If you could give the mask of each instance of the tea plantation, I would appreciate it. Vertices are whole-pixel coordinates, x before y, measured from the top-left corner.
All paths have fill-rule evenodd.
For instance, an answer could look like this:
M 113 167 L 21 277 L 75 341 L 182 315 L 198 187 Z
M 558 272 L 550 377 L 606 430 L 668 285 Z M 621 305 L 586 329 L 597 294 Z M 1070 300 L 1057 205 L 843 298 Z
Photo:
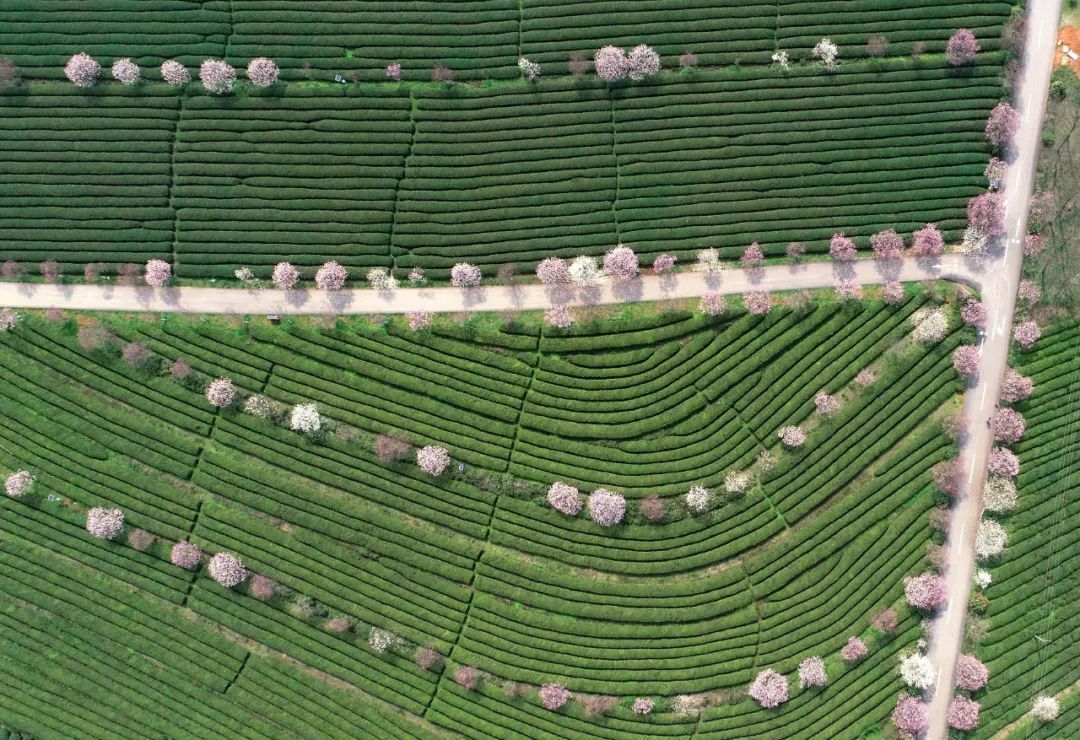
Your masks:
M 474 262 L 492 274 L 505 263 L 526 271 L 545 256 L 600 252 L 622 241 L 649 259 L 665 251 L 686 260 L 703 247 L 717 247 L 730 258 L 754 240 L 774 256 L 795 240 L 820 253 L 840 230 L 862 242 L 884 227 L 907 233 L 931 221 L 955 238 L 964 230 L 966 201 L 984 190 L 988 149 L 982 132 L 988 113 L 1002 97 L 1001 71 L 1010 54 L 999 38 L 1010 4 L 880 0 L 852 2 L 551 2 L 382 2 L 181 2 L 177 0 L 97 0 L 75 11 L 49 0 L 32 4 L 1 1 L 0 49 L 21 69 L 25 84 L 0 89 L 0 238 L 6 258 L 31 266 L 55 258 L 71 273 L 90 261 L 116 266 L 165 258 L 180 278 L 230 277 L 243 264 L 263 278 L 282 259 L 308 269 L 333 259 L 358 273 L 367 267 L 424 268 L 440 279 L 456 261 Z M 196 71 L 206 57 L 225 57 L 239 65 L 263 53 L 276 58 L 282 80 L 265 90 L 241 83 L 233 94 L 209 96 L 196 79 L 180 90 L 161 82 L 157 66 L 174 57 Z M 604 43 L 654 45 L 665 71 L 641 82 L 604 83 L 591 72 L 576 79 L 567 66 L 574 53 L 589 58 Z M 62 77 L 66 59 L 78 50 L 109 60 L 128 56 L 143 66 L 143 80 L 131 88 L 104 78 L 93 88 L 77 88 Z M 949 66 L 942 51 L 949 35 L 962 26 L 976 32 L 983 50 L 964 68 Z M 839 69 L 828 73 L 809 53 L 822 36 L 832 36 L 840 52 Z M 446 65 L 458 75 L 453 85 L 428 83 L 434 63 Z M 519 56 L 541 64 L 538 80 L 520 80 Z M 890 42 L 868 59 L 867 39 L 881 35 Z M 791 54 L 790 70 L 771 61 L 777 48 Z M 692 50 L 698 66 L 680 71 L 679 56 Z M 387 79 L 385 66 L 401 63 L 401 82 Z
M 1031 697 L 1040 694 L 1054 695 L 1074 685 L 1080 656 L 1076 636 L 1079 625 L 1075 560 L 1080 549 L 1077 533 L 1080 523 L 1080 506 L 1074 497 L 1080 484 L 1080 364 L 1080 327 L 1075 320 L 1059 320 L 1044 334 L 1037 348 L 1022 359 L 1020 371 L 1034 379 L 1034 392 L 1022 408 L 1030 429 L 1016 451 L 1023 462 L 1017 508 L 1005 522 L 1011 535 L 1008 554 L 990 569 L 994 580 L 987 590 L 989 631 L 978 651 L 993 676 L 982 700 L 984 722 L 978 736 L 988 737 L 1029 711 Z M 1068 737 L 1076 731 L 1077 722 L 1075 700 L 1062 702 L 1062 718 L 1033 737 Z
M 401 323 L 268 326 L 176 318 L 48 321 L 32 317 L 0 338 L 0 468 L 30 470 L 37 479 L 32 494 L 0 501 L 0 585 L 6 722 L 43 737 L 442 736 L 722 737 L 852 735 L 884 725 L 897 697 L 896 652 L 919 637 L 919 618 L 904 605 L 902 577 L 923 569 L 934 495 L 928 470 L 956 451 L 936 421 L 960 391 L 949 357 L 965 330 L 927 347 L 910 341 L 910 316 L 929 299 L 920 291 L 901 305 L 827 303 L 755 317 L 736 311 L 715 320 L 679 311 L 588 321 L 566 332 L 528 321 L 460 326 L 448 322 L 414 334 Z M 214 376 L 229 376 L 241 394 L 260 394 L 277 406 L 315 402 L 324 426 L 313 438 L 234 406 L 217 412 L 200 389 Z M 798 690 L 781 710 L 765 710 L 743 697 L 747 683 L 765 666 L 788 673 L 809 654 L 825 656 L 830 680 L 826 689 Z M 628 498 L 626 521 L 609 528 L 550 509 L 544 494 L 554 479 L 591 491 L 605 485 Z M 209 553 L 233 552 L 274 590 L 264 594 L 255 579 L 233 590 L 169 563 L 171 545 L 186 538 Z M 380 460 L 371 443 L 380 434 L 447 447 L 454 462 L 440 477 L 423 473 L 411 460 Z M 113 541 L 96 540 L 84 529 L 87 508 L 122 508 L 126 533 Z M 564 683 L 576 698 L 556 713 L 542 707 L 535 690 L 551 682 Z M 871 653 L 858 663 L 843 663 L 837 653 L 851 635 L 862 635 Z M 696 483 L 714 491 L 709 512 L 689 512 L 683 496 Z M 809 437 L 799 449 L 780 448 L 776 429 L 801 424 Z M 901 623 L 891 635 L 869 627 L 871 616 L 894 605 Z M 814 396 L 824 390 L 841 400 L 839 412 L 815 413 Z M 746 489 L 724 492 L 727 472 L 749 471 Z M 425 646 L 446 658 L 424 669 L 412 659 Z M 658 495 L 665 512 L 649 521 L 640 505 Z M 194 370 L 181 381 L 167 370 L 179 358 Z M 376 650 L 372 630 L 392 633 L 391 648 Z M 629 707 L 639 697 L 656 703 L 647 717 Z M 150 351 L 140 357 L 117 350 L 135 341 Z M 867 367 L 875 374 L 870 386 L 853 381 Z M 701 721 L 684 703 L 706 702 Z

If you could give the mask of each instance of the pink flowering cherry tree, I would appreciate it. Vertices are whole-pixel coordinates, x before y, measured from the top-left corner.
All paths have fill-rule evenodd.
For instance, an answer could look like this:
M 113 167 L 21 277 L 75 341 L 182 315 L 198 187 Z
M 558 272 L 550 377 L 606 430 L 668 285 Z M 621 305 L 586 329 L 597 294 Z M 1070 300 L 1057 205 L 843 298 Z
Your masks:
M 830 241 L 829 253 L 834 260 L 842 262 L 848 262 L 854 260 L 856 256 L 857 250 L 853 241 L 841 233 L 834 234 Z
M 904 696 L 898 702 L 891 715 L 894 725 L 902 732 L 914 735 L 924 732 L 929 726 L 929 708 L 923 701 L 911 696 Z
M 227 588 L 233 588 L 244 582 L 248 578 L 248 573 L 242 561 L 236 556 L 229 553 L 221 552 L 214 555 L 208 563 L 208 572 L 212 579 Z
M 547 502 L 556 510 L 568 516 L 576 516 L 583 507 L 583 499 L 577 488 L 562 482 L 555 482 L 550 487 L 547 494 Z
M 905 578 L 905 595 L 910 606 L 917 609 L 928 610 L 935 610 L 944 603 L 947 597 L 947 588 L 945 579 L 941 576 L 930 572 L 926 572 L 918 576 Z
M 272 273 L 272 281 L 277 288 L 284 290 L 289 290 L 295 287 L 299 279 L 299 273 L 295 267 L 286 261 L 277 264 Z
M 639 267 L 639 261 L 635 252 L 629 247 L 620 244 L 605 253 L 603 260 L 603 267 L 604 273 L 619 281 L 631 280 L 638 275 Z
M 988 459 L 988 471 L 994 475 L 1005 478 L 1015 478 L 1019 473 L 1020 468 L 1019 459 L 1009 449 L 1002 447 L 993 447 Z
M 188 570 L 196 570 L 200 564 L 202 553 L 199 546 L 186 540 L 181 540 L 173 545 L 170 552 L 170 559 L 173 565 Z
M 956 730 L 967 731 L 975 729 L 979 723 L 980 704 L 963 696 L 956 696 L 949 705 L 946 714 L 946 720 L 949 727 Z
M 603 527 L 613 526 L 621 522 L 625 513 L 626 503 L 623 495 L 604 489 L 598 489 L 588 496 L 588 506 L 590 515 L 596 523 Z
M 548 683 L 542 685 L 539 691 L 539 696 L 544 707 L 550 711 L 556 711 L 566 704 L 570 699 L 572 695 L 570 691 L 561 683 Z
M 956 686 L 961 689 L 969 691 L 977 691 L 987 684 L 989 673 L 985 664 L 973 655 L 961 654 L 957 660 L 954 675 Z
M 992 110 L 985 127 L 985 135 L 988 142 L 993 146 L 1002 150 L 1010 148 L 1021 123 L 1021 116 L 1009 103 L 1001 102 Z
M 250 60 L 246 70 L 246 74 L 250 82 L 259 87 L 268 87 L 277 81 L 279 73 L 279 69 L 275 62 L 265 57 L 261 57 Z
M 1009 368 L 1006 372 L 1003 381 L 1001 391 L 1002 400 L 1008 403 L 1017 403 L 1031 396 L 1034 384 L 1031 378 L 1023 375 L 1013 368 Z
M 875 258 L 879 260 L 894 260 L 899 259 L 902 255 L 904 247 L 903 238 L 893 229 L 887 229 L 874 234 L 871 238 L 871 245 Z
M 913 251 L 917 256 L 932 257 L 942 255 L 944 247 L 944 240 L 942 235 L 938 228 L 933 224 L 926 224 L 924 228 L 918 230 L 913 233 Z
M 789 697 L 789 687 L 787 679 L 782 675 L 771 669 L 766 669 L 758 673 L 748 690 L 748 695 L 766 709 L 774 708 L 787 701 Z
M 482 278 L 482 274 L 480 268 L 470 263 L 457 263 L 451 269 L 451 282 L 454 287 L 463 288 L 472 288 L 480 285 Z
M 1013 338 L 1022 349 L 1030 349 L 1041 336 L 1041 331 L 1037 323 L 1033 319 L 1015 324 L 1013 331 Z
M 439 446 L 429 445 L 416 450 L 416 461 L 419 468 L 424 472 L 433 476 L 440 476 L 450 464 L 450 459 L 448 451 L 444 448 Z
M 961 378 L 969 379 L 975 376 L 978 372 L 980 364 L 980 355 L 979 348 L 975 345 L 961 345 L 954 350 L 952 358 L 954 368 Z
M 966 28 L 960 28 L 949 39 L 946 48 L 946 55 L 948 63 L 953 66 L 960 66 L 970 63 L 977 55 L 981 48 L 973 32 Z
M 869 652 L 865 643 L 858 636 L 850 636 L 847 642 L 841 650 L 840 655 L 841 659 L 847 662 L 856 662 L 866 656 Z
M 1026 421 L 1020 413 L 1011 408 L 1001 408 L 994 416 L 992 426 L 995 441 L 1012 444 L 1018 442 L 1026 430 Z
M 84 88 L 89 88 L 95 84 L 101 72 L 100 64 L 86 53 L 80 53 L 71 57 L 67 63 L 64 71 L 66 76 L 73 85 Z
M 341 290 L 344 286 L 348 276 L 347 269 L 335 261 L 329 261 L 320 267 L 315 276 L 315 282 L 317 287 L 322 290 L 331 291 Z
M 146 264 L 144 278 L 147 285 L 153 287 L 162 287 L 168 284 L 172 277 L 172 269 L 169 263 L 160 259 L 151 259 Z
M 236 393 L 235 387 L 230 379 L 222 377 L 214 380 L 207 386 L 206 395 L 208 401 L 214 406 L 218 408 L 224 408 L 229 406 L 234 400 Z

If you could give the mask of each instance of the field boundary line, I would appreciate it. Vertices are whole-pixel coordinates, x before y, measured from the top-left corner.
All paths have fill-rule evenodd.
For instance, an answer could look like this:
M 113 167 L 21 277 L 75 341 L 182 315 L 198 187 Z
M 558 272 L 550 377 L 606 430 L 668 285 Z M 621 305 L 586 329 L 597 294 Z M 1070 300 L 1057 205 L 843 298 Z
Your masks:
M 396 180 L 394 188 L 392 210 L 388 240 L 388 257 L 390 261 L 389 269 L 392 276 L 397 267 L 397 261 L 394 241 L 398 216 L 401 185 L 407 177 L 409 163 L 416 139 L 417 130 L 416 115 L 418 107 L 418 102 L 411 89 L 409 95 L 410 105 L 409 109 L 410 137 L 407 149 L 403 159 L 401 176 Z

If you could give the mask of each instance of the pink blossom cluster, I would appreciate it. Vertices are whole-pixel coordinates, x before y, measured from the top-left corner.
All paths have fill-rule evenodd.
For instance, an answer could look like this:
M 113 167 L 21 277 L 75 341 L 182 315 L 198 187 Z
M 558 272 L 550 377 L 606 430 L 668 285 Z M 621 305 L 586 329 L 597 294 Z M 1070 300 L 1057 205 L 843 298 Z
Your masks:
M 988 311 L 984 303 L 976 300 L 967 300 L 961 308 L 961 319 L 965 324 L 976 327 L 985 327 L 988 317 Z
M 146 264 L 144 279 L 147 285 L 153 287 L 162 287 L 168 284 L 172 276 L 172 269 L 169 263 L 163 260 L 157 259 L 151 259 Z
M 928 610 L 936 609 L 943 604 L 947 596 L 947 588 L 945 579 L 941 576 L 930 572 L 926 572 L 918 576 L 905 578 L 905 595 L 909 604 L 914 608 Z
M 208 572 L 212 579 L 227 588 L 233 588 L 244 582 L 248 578 L 248 573 L 240 559 L 229 553 L 221 552 L 214 555 L 210 560 L 208 566 Z
M 988 459 L 988 468 L 989 472 L 995 475 L 1006 478 L 1015 478 L 1019 473 L 1020 467 L 1018 458 L 1009 450 L 1003 447 L 993 447 Z
M 894 609 L 888 608 L 874 616 L 871 621 L 871 626 L 880 631 L 886 633 L 891 633 L 895 631 L 898 625 L 898 619 Z
M 426 283 L 427 279 L 422 268 L 418 266 L 412 268 L 408 274 L 407 278 L 410 283 L 416 285 L 421 285 Z
M 594 67 L 598 76 L 602 79 L 609 82 L 624 78 L 628 71 L 628 61 L 623 49 L 610 45 L 605 45 L 594 54 Z
M 885 303 L 891 305 L 895 305 L 903 302 L 905 293 L 903 284 L 895 280 L 891 280 L 884 283 L 882 291 L 882 296 Z
M 962 654 L 957 660 L 954 674 L 956 686 L 967 691 L 977 691 L 987 684 L 989 676 L 988 669 L 984 663 L 972 655 Z
M 64 71 L 66 76 L 75 86 L 86 88 L 93 86 L 97 80 L 101 69 L 100 64 L 86 53 L 80 53 L 71 57 L 67 63 Z
M 657 256 L 654 260 L 653 265 L 653 269 L 656 274 L 663 274 L 671 272 L 674 268 L 678 258 L 676 256 L 664 253 Z
M 1041 331 L 1037 323 L 1033 319 L 1015 324 L 1013 331 L 1013 339 L 1024 349 L 1030 349 L 1041 336 Z
M 475 265 L 468 263 L 457 263 L 451 269 L 451 282 L 453 286 L 460 288 L 471 288 L 480 285 L 482 278 L 481 270 Z
M 1001 399 L 1008 403 L 1016 403 L 1026 399 L 1030 396 L 1033 390 L 1033 380 L 1029 377 L 1023 375 L 1014 369 L 1009 367 L 1004 376 L 1001 391 Z
M 631 80 L 640 81 L 659 73 L 661 69 L 661 61 L 659 55 L 649 46 L 642 44 L 633 48 L 627 56 L 627 75 Z
M 236 72 L 234 68 L 223 60 L 207 59 L 200 66 L 200 78 L 205 89 L 212 94 L 224 94 L 232 91 L 236 78 Z
M 862 285 L 856 280 L 852 278 L 845 278 L 837 281 L 835 285 L 835 289 L 838 299 L 842 301 L 855 300 L 861 299 L 863 294 Z
M 949 705 L 946 714 L 946 720 L 949 727 L 957 730 L 966 731 L 974 729 L 978 726 L 980 707 L 979 703 L 962 696 L 956 696 Z
M 904 247 L 904 242 L 902 237 L 893 229 L 886 229 L 875 234 L 870 238 L 871 245 L 875 258 L 879 260 L 894 260 L 899 259 L 902 255 Z
M 388 64 L 385 71 L 386 73 L 386 77 L 395 81 L 400 81 L 402 68 L 400 63 L 394 63 Z
M 0 333 L 12 331 L 18 326 L 21 321 L 21 315 L 9 308 L 4 308 L 0 310 Z
M 941 255 L 944 248 L 944 242 L 942 234 L 938 229 L 935 224 L 928 223 L 921 229 L 914 232 L 913 237 L 913 250 L 916 255 L 933 257 Z
M 1033 257 L 1038 255 L 1044 251 L 1045 247 L 1045 240 L 1043 236 L 1035 234 L 1030 234 L 1025 237 L 1023 248 L 1023 255 L 1029 257 Z
M 563 259 L 556 257 L 549 257 L 538 263 L 536 270 L 536 274 L 541 283 L 548 285 L 556 285 L 565 284 L 570 282 L 570 273 L 568 263 Z
M 1053 193 L 1049 191 L 1036 190 L 1030 199 L 1029 212 L 1029 217 L 1032 223 L 1043 226 L 1050 222 L 1052 219 L 1055 206 L 1055 198 Z
M 763 315 L 769 313 L 773 305 L 771 294 L 767 291 L 751 291 L 743 294 L 743 302 L 746 309 L 753 315 Z
M 959 375 L 963 378 L 970 378 L 978 373 L 980 362 L 980 354 L 977 345 L 961 345 L 955 349 L 952 355 L 952 360 L 954 368 Z
M 181 540 L 174 544 L 170 551 L 170 559 L 173 565 L 188 570 L 196 570 L 200 563 L 202 555 L 201 549 L 195 544 L 186 540 Z
M 122 84 L 130 86 L 136 84 L 139 80 L 141 75 L 141 71 L 138 65 L 128 58 L 115 61 L 112 66 L 111 71 L 114 78 Z
M 746 268 L 751 269 L 761 267 L 764 262 L 764 255 L 758 243 L 754 242 L 746 248 L 740 258 L 742 265 Z
M 275 62 L 265 57 L 261 57 L 250 60 L 246 70 L 246 74 L 250 82 L 259 87 L 267 87 L 273 84 L 277 81 L 279 74 L 279 69 Z
M 576 516 L 581 510 L 583 506 L 583 499 L 577 488 L 562 482 L 555 482 L 550 487 L 547 494 L 547 502 L 556 510 L 568 516 Z
M 840 652 L 841 659 L 847 662 L 856 662 L 866 656 L 869 652 L 865 643 L 858 636 L 851 636 Z
M 167 60 L 161 64 L 160 71 L 162 78 L 167 84 L 178 87 L 183 85 L 190 81 L 190 74 L 184 65 L 175 60 Z
M 928 707 L 923 701 L 911 696 L 904 696 L 898 702 L 891 715 L 892 720 L 899 731 L 915 735 L 923 732 L 929 727 L 929 714 Z
M 758 673 L 748 690 L 748 695 L 755 700 L 764 708 L 773 708 L 787 701 L 789 697 L 789 686 L 786 678 L 772 669 L 766 669 Z
M 865 368 L 858 373 L 855 378 L 854 381 L 857 385 L 866 386 L 873 384 L 876 379 L 876 374 L 871 368 Z
M 450 459 L 448 451 L 444 448 L 440 446 L 427 445 L 417 450 L 416 455 L 416 461 L 419 468 L 424 472 L 434 476 L 440 476 L 450 463 Z
M 286 261 L 277 264 L 272 273 L 272 280 L 275 286 L 280 289 L 287 290 L 294 288 L 299 279 L 299 273 L 296 268 Z
M 1000 149 L 1006 149 L 1010 147 L 1014 138 L 1020 127 L 1021 118 L 1018 112 L 1008 103 L 1001 102 L 991 112 L 985 128 L 986 139 L 991 145 Z
M 835 396 L 824 393 L 819 393 L 814 399 L 816 411 L 820 414 L 827 415 L 835 413 L 839 408 L 839 401 Z
M 947 43 L 946 52 L 948 63 L 953 66 L 960 66 L 971 62 L 981 49 L 979 44 L 973 32 L 966 28 L 959 28 L 950 38 Z
M 632 711 L 638 715 L 647 715 L 651 713 L 654 707 L 654 703 L 651 699 L 642 697 L 635 700 L 632 706 Z
M 708 316 L 716 316 L 722 314 L 726 309 L 726 301 L 723 295 L 716 291 L 706 291 L 700 300 L 699 307 L 702 313 Z
M 561 329 L 568 329 L 574 324 L 574 317 L 572 311 L 564 304 L 559 303 L 546 310 L 544 316 L 546 321 L 550 326 Z
M 801 447 L 806 442 L 806 433 L 801 427 L 788 425 L 781 428 L 777 434 L 784 446 L 791 448 Z
M 1005 232 L 1004 220 L 1005 208 L 1005 201 L 1003 193 L 993 192 L 986 192 L 970 200 L 967 209 L 967 215 L 969 227 L 983 234 L 993 237 L 1002 236 Z
M 853 241 L 841 233 L 834 234 L 830 241 L 829 253 L 834 260 L 845 262 L 855 260 L 857 250 Z
M 805 254 L 806 249 L 805 245 L 799 242 L 792 242 L 787 245 L 785 252 L 787 257 L 793 262 L 798 262 Z
M 415 331 L 427 328 L 430 324 L 431 320 L 431 313 L 423 310 L 419 310 L 406 313 L 407 323 L 410 330 Z
M 1020 440 L 1026 430 L 1026 421 L 1020 413 L 1011 408 L 1002 408 L 995 414 L 992 425 L 995 441 L 1009 443 L 1014 443 Z
M 1030 306 L 1035 304 L 1042 298 L 1042 291 L 1040 286 L 1032 280 L 1023 280 L 1019 283 L 1017 295 L 1021 300 L 1027 302 Z
M 604 273 L 620 281 L 631 280 L 637 276 L 639 269 L 639 261 L 635 252 L 627 246 L 620 244 L 605 253 L 603 260 L 603 267 Z
M 992 157 L 988 163 L 984 170 L 984 175 L 987 179 L 991 190 L 1000 190 L 1005 174 L 1006 165 L 1004 161 L 996 157 Z
M 479 686 L 480 676 L 478 669 L 472 666 L 463 666 L 456 669 L 453 677 L 455 682 L 464 688 L 470 690 L 474 690 Z
M 321 266 L 316 273 L 315 278 L 316 286 L 320 289 L 328 291 L 334 291 L 341 290 L 345 285 L 348 275 L 346 268 L 335 261 L 329 261 Z
M 570 691 L 561 683 L 548 683 L 542 685 L 539 691 L 539 696 L 544 707 L 551 711 L 556 711 L 566 704 L 570 699 L 572 695 Z
M 125 518 L 123 512 L 119 509 L 107 509 L 100 507 L 95 507 L 90 509 L 87 515 L 86 530 L 96 538 L 104 540 L 112 540 L 122 532 Z
M 824 661 L 819 656 L 812 656 L 801 661 L 798 666 L 799 676 L 799 685 L 802 689 L 814 687 L 820 687 L 826 685 L 827 681 L 827 676 Z
M 207 400 L 214 406 L 218 408 L 224 408 L 229 406 L 233 401 L 235 397 L 236 391 L 235 387 L 230 379 L 222 377 L 214 380 L 207 386 L 206 395 Z
M 962 464 L 958 457 L 936 464 L 932 472 L 932 479 L 936 488 L 945 494 L 956 497 L 960 492 L 960 486 L 964 478 L 964 472 Z
M 588 496 L 588 506 L 590 514 L 594 521 L 601 526 L 606 527 L 613 526 L 621 522 L 625 513 L 626 503 L 623 495 L 604 489 L 598 489 Z
M 34 476 L 28 470 L 19 470 L 8 475 L 5 480 L 5 491 L 8 496 L 14 498 L 19 498 L 27 494 L 31 489 L 35 480 Z

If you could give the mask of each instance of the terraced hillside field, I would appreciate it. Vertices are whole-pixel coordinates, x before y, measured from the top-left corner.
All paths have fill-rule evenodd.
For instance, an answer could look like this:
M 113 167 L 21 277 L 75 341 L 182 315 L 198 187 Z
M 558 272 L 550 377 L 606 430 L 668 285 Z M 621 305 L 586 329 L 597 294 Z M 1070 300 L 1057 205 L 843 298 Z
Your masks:
M 277 57 L 288 79 L 331 79 L 334 73 L 355 73 L 363 80 L 382 80 L 387 63 L 401 62 L 404 79 L 426 80 L 434 63 L 445 64 L 466 79 L 516 79 L 518 57 L 528 57 L 563 75 L 571 54 L 589 54 L 607 42 L 621 45 L 652 44 L 671 67 L 687 49 L 697 53 L 705 66 L 735 63 L 768 63 L 775 42 L 802 59 L 822 36 L 833 36 L 845 57 L 863 53 L 869 36 L 883 33 L 891 42 L 891 53 L 909 54 L 915 41 L 925 42 L 927 53 L 940 53 L 953 29 L 971 27 L 991 50 L 998 48 L 997 35 L 1011 4 L 1001 1 L 942 3 L 929 0 L 780 0 L 680 0 L 601 2 L 590 0 L 492 0 L 464 2 L 361 0 L 88 0 L 75 9 L 63 0 L 1 0 L 0 49 L 34 79 L 60 79 L 75 36 L 80 50 L 110 59 L 129 56 L 142 65 L 158 65 L 163 58 L 175 58 L 190 66 L 209 56 L 243 58 L 262 55 Z
M 0 338 L 0 469 L 29 469 L 37 478 L 33 494 L 0 502 L 1 681 L 15 698 L 0 720 L 41 737 L 147 737 L 174 721 L 173 734 L 204 738 L 316 733 L 321 737 L 485 736 L 708 737 L 858 735 L 884 724 L 900 689 L 894 654 L 917 639 L 920 621 L 902 605 L 902 577 L 922 568 L 934 498 L 927 471 L 955 452 L 934 417 L 959 391 L 949 357 L 962 331 L 929 348 L 909 342 L 910 315 L 928 303 L 921 291 L 896 308 L 870 302 L 709 319 L 679 312 L 585 323 L 566 333 L 526 322 L 476 329 L 451 325 L 413 334 L 400 324 L 274 327 L 176 319 L 108 321 L 108 339 L 81 317 L 54 324 L 33 317 Z M 207 379 L 218 375 L 283 406 L 314 401 L 324 418 L 324 433 L 314 440 L 237 408 L 216 412 L 201 391 Z M 592 491 L 604 485 L 627 496 L 626 522 L 610 529 L 551 510 L 543 496 L 555 479 Z M 799 691 L 780 709 L 766 711 L 744 698 L 745 685 L 765 666 L 789 674 L 810 654 L 826 658 L 829 686 Z M 230 589 L 169 563 L 169 548 L 180 539 L 239 555 L 251 572 L 273 580 Z M 384 463 L 370 450 L 377 433 L 448 448 L 454 462 L 439 478 L 422 473 L 410 459 Z M 88 507 L 113 505 L 125 511 L 126 533 L 114 542 L 95 540 L 84 528 Z M 577 698 L 555 713 L 542 707 L 535 689 L 548 682 L 563 682 Z M 801 449 L 780 450 L 775 430 L 786 424 L 804 424 L 809 439 Z M 692 516 L 682 497 L 696 483 L 714 491 L 711 511 Z M 846 665 L 837 654 L 850 635 L 861 635 L 872 648 L 867 659 Z M 869 628 L 871 615 L 895 604 L 901 625 L 891 636 Z M 117 356 L 119 345 L 141 342 L 152 357 L 138 368 Z M 838 395 L 841 410 L 823 418 L 812 401 L 821 390 Z M 743 493 L 723 493 L 728 472 L 748 470 L 751 484 Z M 447 658 L 425 671 L 412 661 L 418 647 L 431 647 Z M 373 628 L 393 633 L 397 644 L 381 653 L 368 645 Z M 659 521 L 646 521 L 639 505 L 657 495 L 666 510 Z M 184 382 L 172 379 L 166 368 L 181 357 L 195 370 Z M 652 715 L 636 715 L 629 706 L 640 696 L 656 701 Z M 461 671 L 471 665 L 482 678 L 472 691 Z M 869 387 L 852 382 L 864 367 L 877 375 Z
M 1022 356 L 1021 371 L 1034 379 L 1034 392 L 1021 408 L 1029 427 L 1017 450 L 1022 466 L 1018 482 L 1019 495 L 1017 508 L 1005 522 L 1010 540 L 1008 549 L 991 571 L 994 581 L 988 589 L 990 630 L 978 653 L 990 669 L 991 680 L 985 691 L 979 737 L 989 737 L 1027 712 L 1034 695 L 1059 693 L 1075 684 L 1080 666 L 1080 601 L 1077 597 L 1076 557 L 1080 554 L 1080 504 L 1075 500 L 1080 480 L 1080 323 L 1062 319 L 1045 332 L 1035 350 Z M 1072 707 L 1037 737 L 1068 737 L 1076 726 L 1075 700 L 1061 702 Z
M 241 98 L 177 97 L 159 84 L 126 91 L 115 84 L 88 95 L 60 83 L 35 84 L 0 97 L 5 126 L 0 133 L 0 233 L 5 255 L 35 270 L 37 262 L 54 257 L 75 273 L 83 262 L 125 263 L 160 258 L 174 262 L 180 277 L 230 276 L 242 264 L 265 276 L 281 258 L 308 269 L 334 258 L 360 275 L 366 266 L 423 267 L 441 278 L 456 261 L 474 261 L 491 274 L 505 262 L 527 269 L 545 256 L 599 253 L 622 240 L 648 259 L 664 251 L 690 260 L 698 249 L 715 246 L 732 258 L 754 239 L 770 254 L 782 254 L 789 241 L 800 240 L 819 252 L 837 230 L 863 239 L 886 225 L 908 233 L 932 220 L 949 234 L 964 228 L 966 200 L 985 189 L 983 121 L 1000 96 L 998 56 L 988 55 L 962 76 L 935 62 L 887 61 L 872 67 L 855 62 L 829 78 L 808 67 L 784 75 L 768 68 L 714 71 L 618 90 L 557 76 L 528 87 L 421 89 L 369 85 L 321 89 L 297 86 Z

